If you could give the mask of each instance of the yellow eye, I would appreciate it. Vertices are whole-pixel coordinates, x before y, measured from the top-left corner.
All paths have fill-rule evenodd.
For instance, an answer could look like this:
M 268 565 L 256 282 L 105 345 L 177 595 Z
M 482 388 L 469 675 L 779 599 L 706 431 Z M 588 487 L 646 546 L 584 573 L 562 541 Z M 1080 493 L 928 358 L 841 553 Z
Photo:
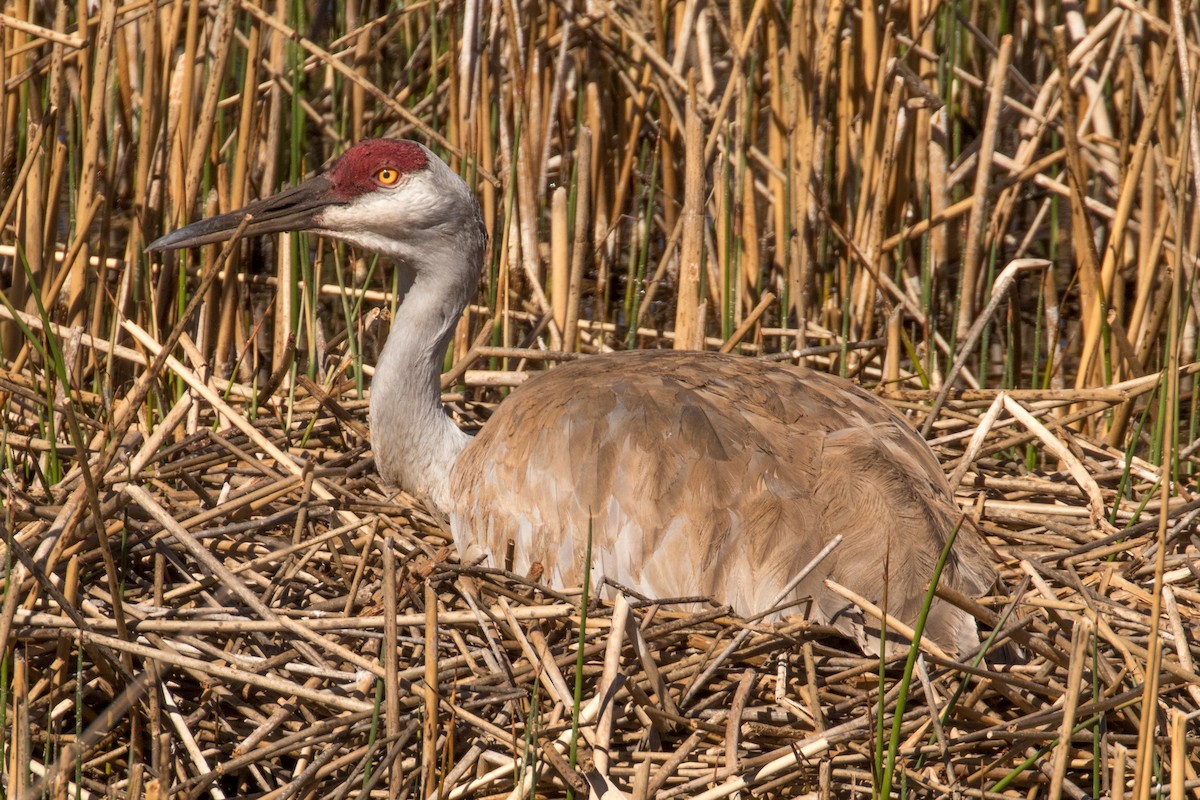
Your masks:
M 384 186 L 391 186 L 397 183 L 399 179 L 399 172 L 394 169 L 385 167 L 378 170 L 375 175 L 376 182 Z

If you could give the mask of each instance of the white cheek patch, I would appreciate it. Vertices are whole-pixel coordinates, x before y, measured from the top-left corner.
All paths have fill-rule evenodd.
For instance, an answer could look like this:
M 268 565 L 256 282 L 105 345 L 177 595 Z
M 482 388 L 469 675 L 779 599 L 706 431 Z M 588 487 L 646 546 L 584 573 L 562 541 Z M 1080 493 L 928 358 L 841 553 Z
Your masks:
M 316 216 L 316 227 L 349 241 L 358 242 L 356 235 L 370 232 L 384 235 L 389 239 L 402 238 L 449 221 L 455 205 L 446 201 L 447 192 L 437 190 L 429 170 L 411 174 L 394 187 L 382 187 L 353 199 L 348 204 L 331 206 Z

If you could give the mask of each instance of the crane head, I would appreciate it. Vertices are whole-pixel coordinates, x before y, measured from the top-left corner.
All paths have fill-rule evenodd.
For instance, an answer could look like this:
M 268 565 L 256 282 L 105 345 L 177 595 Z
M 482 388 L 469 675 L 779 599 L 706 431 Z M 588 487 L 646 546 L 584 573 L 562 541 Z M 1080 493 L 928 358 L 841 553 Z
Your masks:
M 146 249 L 152 252 L 192 247 L 229 240 L 247 215 L 252 217 L 244 232 L 246 236 L 288 231 L 315 231 L 406 262 L 418 253 L 427 234 L 444 235 L 446 227 L 461 228 L 472 214 L 478 219 L 478 205 L 468 187 L 448 166 L 423 146 L 409 140 L 371 139 L 355 144 L 325 172 L 270 197 L 255 201 L 237 210 L 197 222 L 154 240 Z

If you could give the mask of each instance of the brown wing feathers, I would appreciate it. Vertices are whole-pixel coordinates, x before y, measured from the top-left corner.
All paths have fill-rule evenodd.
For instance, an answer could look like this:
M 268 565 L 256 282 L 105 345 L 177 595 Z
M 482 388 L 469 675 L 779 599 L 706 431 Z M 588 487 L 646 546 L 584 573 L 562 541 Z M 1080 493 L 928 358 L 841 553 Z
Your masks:
M 590 514 L 595 558 L 605 576 L 656 597 L 708 594 L 745 615 L 756 613 L 838 533 L 845 539 L 831 557 L 797 589 L 797 595 L 816 599 L 815 617 L 844 623 L 848 632 L 861 633 L 856 620 L 840 618 L 846 602 L 824 589 L 828 577 L 880 602 L 887 554 L 890 610 L 910 623 L 915 618 L 939 552 L 960 517 L 938 465 L 923 441 L 881 402 L 838 379 L 799 368 L 709 354 L 636 352 L 571 363 L 526 384 L 504 403 L 459 460 L 452 477 L 458 507 L 450 514 L 460 548 L 473 542 L 492 554 L 502 553 L 507 539 L 516 541 L 519 570 L 541 562 L 551 583 L 578 585 Z M 960 532 L 944 581 L 961 591 L 980 594 L 996 577 L 978 533 L 967 523 Z M 974 626 L 967 617 L 947 606 L 932 616 L 929 630 L 939 644 L 956 651 Z

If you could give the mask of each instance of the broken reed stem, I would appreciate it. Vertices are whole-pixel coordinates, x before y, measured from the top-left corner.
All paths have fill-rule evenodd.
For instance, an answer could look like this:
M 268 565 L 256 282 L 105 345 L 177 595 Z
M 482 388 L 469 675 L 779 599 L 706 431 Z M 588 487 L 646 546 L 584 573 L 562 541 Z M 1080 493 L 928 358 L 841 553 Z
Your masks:
M 685 156 L 684 201 L 681 218 L 683 227 L 679 261 L 679 284 L 675 320 L 676 337 L 673 347 L 677 350 L 697 350 L 703 348 L 704 322 L 704 274 L 703 231 L 704 167 L 701 125 L 696 98 L 695 75 L 689 76 L 684 135 Z
M 1060 800 L 1062 793 L 1070 751 L 1070 743 L 1076 720 L 1076 714 L 1081 694 L 1086 693 L 1086 687 L 1081 682 L 1092 638 L 1092 626 L 1085 616 L 1073 625 L 1069 669 L 1063 697 L 1062 720 L 1060 727 L 1058 743 L 1054 751 L 1049 800 Z
M 394 741 L 400 734 L 400 698 L 401 688 L 398 675 L 399 667 L 399 647 L 397 618 L 397 579 L 395 549 L 391 536 L 385 536 L 382 541 L 383 568 L 384 624 L 382 643 L 384 675 L 384 698 L 385 728 L 388 739 Z M 381 766 L 388 772 L 389 797 L 395 797 L 404 783 L 403 765 L 398 757 Z
M 578 128 L 575 156 L 575 203 L 574 236 L 571 252 L 571 266 L 567 292 L 567 302 L 563 335 L 564 349 L 570 352 L 577 351 L 578 324 L 580 316 L 585 268 L 588 256 L 587 245 L 588 218 L 590 206 L 592 160 L 591 155 L 593 146 L 591 132 L 585 125 Z
M 427 796 L 435 791 L 438 784 L 437 769 L 438 703 L 438 597 L 432 583 L 426 580 L 424 587 L 425 619 L 424 663 L 425 669 L 423 692 L 424 698 L 424 718 L 422 756 L 422 791 Z
M 976 173 L 971 209 L 966 231 L 967 237 L 962 264 L 956 332 L 959 339 L 965 339 L 975 320 L 976 283 L 981 272 L 981 244 L 984 239 L 984 222 L 987 218 L 987 191 L 990 181 L 993 154 L 995 147 L 1005 84 L 1013 48 L 1013 38 L 1011 34 L 1001 37 L 999 52 L 993 64 L 993 73 L 983 131 L 976 159 Z M 959 346 L 959 356 L 973 349 L 974 343 Z

